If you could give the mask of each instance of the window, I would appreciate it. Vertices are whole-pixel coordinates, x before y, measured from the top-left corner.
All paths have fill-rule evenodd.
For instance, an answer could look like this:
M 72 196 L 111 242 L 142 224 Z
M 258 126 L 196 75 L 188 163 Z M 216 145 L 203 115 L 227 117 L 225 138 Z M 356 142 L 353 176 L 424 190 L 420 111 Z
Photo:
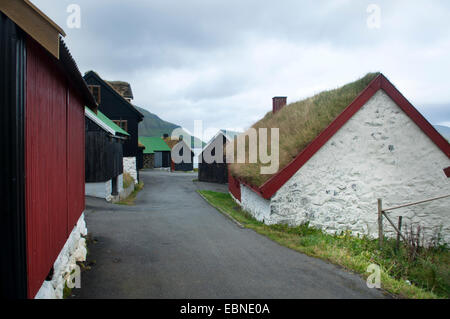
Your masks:
M 127 132 L 128 132 L 128 125 L 127 120 L 113 120 L 113 122 Z
M 101 102 L 101 87 L 97 85 L 89 85 L 88 87 L 94 97 L 94 98 L 99 105 Z

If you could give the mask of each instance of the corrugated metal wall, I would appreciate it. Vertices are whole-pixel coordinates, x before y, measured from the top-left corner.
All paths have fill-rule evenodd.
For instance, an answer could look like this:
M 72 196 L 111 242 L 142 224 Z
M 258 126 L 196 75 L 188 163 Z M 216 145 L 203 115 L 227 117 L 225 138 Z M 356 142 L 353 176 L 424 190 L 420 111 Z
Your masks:
M 0 242 L 3 243 L 0 253 L 0 298 L 26 298 L 27 288 L 26 260 L 25 207 L 25 197 L 24 140 L 24 70 L 26 62 L 25 49 L 25 36 L 17 26 L 0 11 L 0 129 L 0 136 L 2 140 L 2 150 L 0 154 L 0 200 L 2 204 L 0 211 Z
M 26 202 L 28 277 L 28 296 L 33 298 L 42 284 L 65 243 L 74 225 L 84 209 L 84 109 L 79 100 L 68 91 L 67 81 L 55 66 L 53 58 L 32 40 L 27 40 L 26 118 Z
M 106 132 L 91 120 L 89 118 L 85 118 L 86 133 L 85 140 L 85 182 L 90 183 L 105 182 L 123 174 L 123 145 L 120 140 L 110 137 L 110 133 Z
M 68 214 L 68 229 L 69 235 L 85 208 L 85 122 L 84 107 L 81 99 L 75 94 L 73 90 L 69 90 L 68 121 L 67 153 L 68 155 L 68 168 L 67 172 L 68 176 L 68 201 L 69 205 Z

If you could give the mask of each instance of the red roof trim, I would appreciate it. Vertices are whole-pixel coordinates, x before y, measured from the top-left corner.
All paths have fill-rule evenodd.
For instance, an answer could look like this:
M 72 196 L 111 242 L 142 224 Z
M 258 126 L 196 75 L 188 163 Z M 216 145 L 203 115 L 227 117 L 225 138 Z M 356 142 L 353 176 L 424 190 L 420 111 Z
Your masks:
M 450 177 L 450 167 L 448 167 L 444 169 L 444 172 L 447 177 Z
M 382 73 L 377 78 L 376 77 L 345 110 L 300 153 L 296 157 L 293 161 L 266 182 L 260 187 L 253 186 L 240 181 L 251 188 L 257 193 L 266 199 L 270 199 L 316 152 L 374 95 L 379 89 L 383 89 L 400 108 L 413 120 L 434 143 L 450 158 L 450 145 L 436 130 L 412 105 L 395 87 Z

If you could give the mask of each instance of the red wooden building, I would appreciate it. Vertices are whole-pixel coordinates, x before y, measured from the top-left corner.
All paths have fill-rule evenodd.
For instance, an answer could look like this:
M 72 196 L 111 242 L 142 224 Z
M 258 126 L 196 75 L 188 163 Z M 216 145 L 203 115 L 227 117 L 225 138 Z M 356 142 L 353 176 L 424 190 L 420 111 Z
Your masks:
M 1 252 L 1 297 L 24 298 L 34 298 L 36 294 L 51 271 L 54 263 L 85 209 L 84 195 L 85 153 L 85 124 L 84 109 L 85 105 L 95 110 L 97 106 L 74 61 L 61 39 L 65 34 L 62 30 L 27 0 L 16 0 L 0 2 L 0 113 L 2 144 L 2 151 L 0 155 L 0 191 L 3 207 L 1 211 L 0 234 L 3 245 Z

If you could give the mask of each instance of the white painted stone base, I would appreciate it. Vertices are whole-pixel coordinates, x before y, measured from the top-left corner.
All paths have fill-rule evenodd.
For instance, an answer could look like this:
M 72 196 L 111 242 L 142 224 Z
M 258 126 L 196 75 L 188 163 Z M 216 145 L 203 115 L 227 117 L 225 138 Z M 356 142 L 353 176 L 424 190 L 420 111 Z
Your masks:
M 131 177 L 135 180 L 135 184 L 139 183 L 138 182 L 137 174 L 137 170 L 136 157 L 124 157 L 123 160 L 123 166 L 124 172 L 125 172 L 131 175 Z
M 85 261 L 87 252 L 86 247 L 86 242 L 84 236 L 87 236 L 87 230 L 84 218 L 84 212 L 80 218 L 77 224 L 73 230 L 54 264 L 54 270 L 53 279 L 50 281 L 45 281 L 36 295 L 35 299 L 63 299 L 63 291 L 65 284 L 71 273 L 76 267 L 76 262 L 81 261 Z
M 85 194 L 86 196 L 90 196 L 98 198 L 106 199 L 107 201 L 111 201 L 112 197 L 111 192 L 112 194 L 112 181 L 110 180 L 106 182 L 94 183 L 86 183 L 85 186 Z
M 270 201 L 264 199 L 251 189 L 241 183 L 241 206 L 244 210 L 248 212 L 259 221 L 264 222 L 267 224 L 272 224 L 270 217 Z
M 123 184 L 123 174 L 122 174 L 118 176 L 118 192 L 120 195 L 121 191 L 122 193 L 124 189 Z
M 229 194 L 234 201 L 240 206 L 241 206 L 241 202 L 236 198 L 234 196 L 230 191 Z
M 118 181 L 118 196 L 112 196 L 112 179 L 106 182 L 94 183 L 85 183 L 85 195 L 88 196 L 105 199 L 106 201 L 111 202 L 119 201 L 120 194 L 122 194 L 124 190 L 123 185 L 123 173 L 117 177 Z

